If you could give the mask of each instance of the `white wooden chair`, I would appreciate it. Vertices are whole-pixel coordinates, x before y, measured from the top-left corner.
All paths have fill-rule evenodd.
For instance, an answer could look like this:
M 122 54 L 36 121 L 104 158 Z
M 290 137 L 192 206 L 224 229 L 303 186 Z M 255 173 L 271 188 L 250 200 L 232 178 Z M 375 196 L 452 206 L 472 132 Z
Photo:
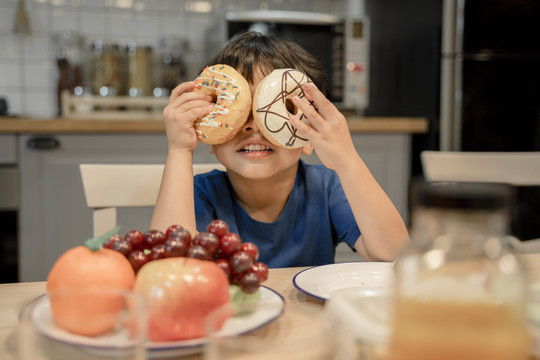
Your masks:
M 80 164 L 80 169 L 87 206 L 93 209 L 93 236 L 100 236 L 117 225 L 117 208 L 126 207 L 137 207 L 154 206 L 156 201 L 162 177 L 164 164 Z M 224 166 L 218 163 L 209 164 L 193 164 L 194 175 L 207 172 L 216 169 L 225 170 Z
M 421 159 L 425 180 L 430 181 L 450 181 L 503 183 L 518 186 L 540 186 L 540 152 L 467 152 L 435 151 L 422 151 Z M 525 253 L 540 252 L 540 239 L 521 241 L 512 237 L 512 244 L 518 252 Z
M 478 182 L 493 182 L 524 186 L 529 185 L 540 185 L 540 152 L 462 152 L 440 151 L 422 151 L 421 156 L 422 166 L 424 171 L 424 175 L 427 181 L 455 181 Z

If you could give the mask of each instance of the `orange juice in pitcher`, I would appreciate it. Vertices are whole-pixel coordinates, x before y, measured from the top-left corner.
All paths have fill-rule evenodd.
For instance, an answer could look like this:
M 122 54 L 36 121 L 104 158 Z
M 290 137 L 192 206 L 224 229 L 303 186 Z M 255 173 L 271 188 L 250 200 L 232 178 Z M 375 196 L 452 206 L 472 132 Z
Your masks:
M 402 300 L 396 304 L 395 312 L 394 331 L 391 344 L 392 359 L 398 360 L 477 360 L 481 359 L 498 360 L 523 360 L 528 359 L 531 344 L 529 335 L 519 316 L 508 305 L 482 302 L 463 303 L 447 301 L 424 301 L 416 299 Z

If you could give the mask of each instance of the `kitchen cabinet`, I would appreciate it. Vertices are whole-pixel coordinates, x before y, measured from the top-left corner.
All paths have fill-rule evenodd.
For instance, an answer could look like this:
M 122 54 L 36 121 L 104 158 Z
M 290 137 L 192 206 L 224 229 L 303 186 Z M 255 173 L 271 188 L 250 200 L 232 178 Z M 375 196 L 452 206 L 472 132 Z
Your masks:
M 0 134 L 0 235 L 0 283 L 11 282 L 17 281 L 18 276 L 17 265 L 17 232 L 18 190 L 17 146 L 17 137 L 13 134 Z
M 67 249 L 79 245 L 92 235 L 92 212 L 86 205 L 79 169 L 79 163 L 164 163 L 167 151 L 165 134 L 60 134 L 19 134 L 18 146 L 20 182 L 19 233 L 19 281 L 39 281 L 45 279 L 55 260 Z M 355 145 L 374 175 L 394 202 L 403 217 L 407 219 L 407 192 L 409 177 L 409 158 L 410 134 L 402 133 L 383 134 L 352 134 Z M 148 229 L 152 208 L 120 209 L 118 218 L 124 232 L 132 228 Z M 215 157 L 207 152 L 206 145 L 202 144 L 196 150 L 194 157 L 195 162 L 215 162 Z M 358 260 L 357 254 L 352 253 L 347 247 L 339 246 L 337 261 Z M 315 155 L 303 158 L 309 163 L 320 163 Z
M 0 135 L 0 212 L 7 211 L 12 211 L 16 210 L 18 206 L 17 187 L 18 172 L 17 165 L 17 139 L 15 135 L 2 134 L 4 135 Z
M 11 165 L 16 164 L 17 161 L 16 156 L 17 152 L 16 151 L 16 135 L 12 134 L 0 134 L 0 165 L 4 166 L 7 165 Z

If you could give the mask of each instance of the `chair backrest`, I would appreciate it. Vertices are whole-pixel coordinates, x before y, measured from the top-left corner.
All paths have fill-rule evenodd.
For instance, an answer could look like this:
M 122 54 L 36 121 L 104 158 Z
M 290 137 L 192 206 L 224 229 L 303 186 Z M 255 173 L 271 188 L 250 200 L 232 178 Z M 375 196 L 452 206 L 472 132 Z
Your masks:
M 421 159 L 425 180 L 430 181 L 496 182 L 519 186 L 529 186 L 540 185 L 540 152 L 461 152 L 439 151 L 422 151 Z M 540 239 L 521 241 L 514 237 L 510 237 L 512 246 L 520 253 L 540 252 Z
M 505 183 L 513 185 L 540 185 L 540 152 L 461 152 L 439 151 L 422 151 L 421 158 L 424 175 L 427 181 L 455 181 L 478 182 L 490 182 Z
M 115 227 L 117 223 L 117 208 L 124 207 L 135 207 L 154 206 L 156 201 L 164 168 L 164 164 L 80 164 L 80 169 L 87 206 L 93 209 L 93 230 L 94 236 L 98 236 Z M 225 171 L 224 166 L 218 163 L 212 164 L 193 164 L 194 175 L 217 169 Z

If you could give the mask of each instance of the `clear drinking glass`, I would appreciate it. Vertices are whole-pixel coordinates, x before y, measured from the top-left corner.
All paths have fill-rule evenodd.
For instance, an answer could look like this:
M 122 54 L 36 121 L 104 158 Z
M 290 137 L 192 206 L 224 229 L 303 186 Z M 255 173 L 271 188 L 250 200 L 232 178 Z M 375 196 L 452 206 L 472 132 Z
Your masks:
M 252 316 L 257 316 L 249 306 L 233 304 L 221 307 L 210 314 L 206 320 L 206 325 L 208 341 L 204 349 L 204 360 L 240 360 L 249 359 L 264 360 L 268 359 L 291 360 L 319 360 L 334 359 L 335 352 L 331 330 L 320 309 L 286 308 L 284 314 L 273 323 L 258 329 L 252 329 L 232 335 L 226 326 L 222 328 L 223 320 L 229 316 L 240 322 Z M 273 311 L 272 307 L 277 305 L 260 303 L 257 307 L 257 314 L 266 311 Z
M 20 325 L 17 332 L 18 346 L 18 359 L 23 360 L 41 360 L 64 359 L 91 360 L 97 359 L 136 360 L 143 360 L 147 358 L 145 345 L 146 337 L 147 316 L 146 303 L 140 295 L 130 292 L 99 288 L 100 289 L 59 290 L 42 295 L 25 305 L 20 314 Z
M 325 303 L 325 311 L 330 319 L 334 321 L 333 332 L 339 341 L 339 347 L 347 349 L 340 358 L 346 360 L 388 360 L 388 341 L 391 329 L 393 297 L 392 288 L 388 287 L 371 287 L 344 289 L 333 294 L 331 298 Z

